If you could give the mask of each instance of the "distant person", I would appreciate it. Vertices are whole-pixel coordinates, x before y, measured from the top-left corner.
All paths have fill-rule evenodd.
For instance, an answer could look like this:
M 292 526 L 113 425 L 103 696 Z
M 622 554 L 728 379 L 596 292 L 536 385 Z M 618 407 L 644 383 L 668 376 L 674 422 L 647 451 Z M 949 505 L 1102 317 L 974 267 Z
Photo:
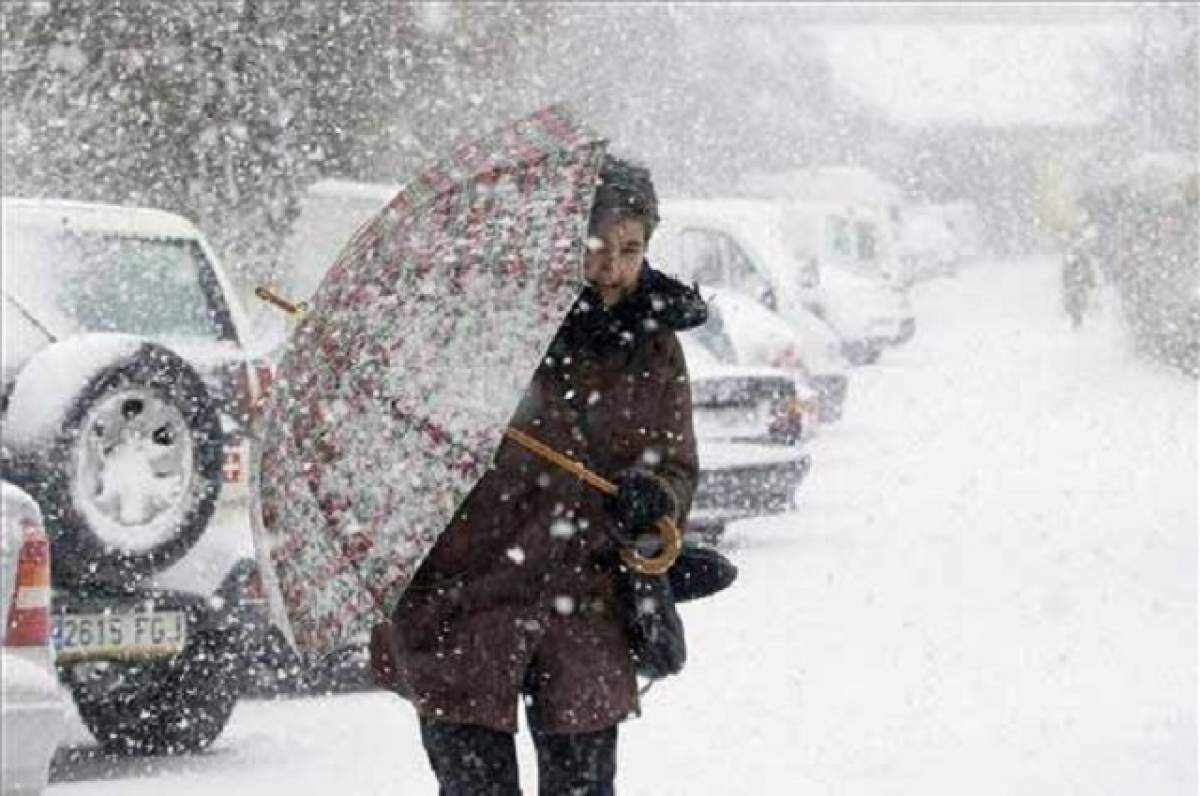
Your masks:
M 1092 254 L 1089 247 L 1089 237 L 1085 228 L 1084 232 L 1077 236 L 1071 243 L 1064 254 L 1062 262 L 1062 295 L 1064 308 L 1071 321 L 1073 329 L 1080 328 L 1090 305 L 1094 302 L 1096 290 L 1098 286 Z

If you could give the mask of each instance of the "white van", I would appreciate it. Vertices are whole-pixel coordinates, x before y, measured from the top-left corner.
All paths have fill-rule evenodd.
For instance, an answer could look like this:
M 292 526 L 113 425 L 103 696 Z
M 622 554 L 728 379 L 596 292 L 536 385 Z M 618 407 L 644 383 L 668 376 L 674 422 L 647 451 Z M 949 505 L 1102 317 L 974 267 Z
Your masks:
M 784 210 L 773 202 L 748 199 L 688 199 L 662 201 L 660 210 L 663 220 L 650 245 L 652 263 L 691 282 L 735 290 L 751 296 L 795 326 L 802 334 L 812 322 L 806 316 L 813 314 L 827 322 L 843 341 L 843 353 L 852 364 L 866 364 L 875 361 L 883 347 L 909 339 L 916 327 L 907 295 L 873 279 L 829 269 L 828 279 L 816 263 L 799 259 L 782 232 L 788 223 Z

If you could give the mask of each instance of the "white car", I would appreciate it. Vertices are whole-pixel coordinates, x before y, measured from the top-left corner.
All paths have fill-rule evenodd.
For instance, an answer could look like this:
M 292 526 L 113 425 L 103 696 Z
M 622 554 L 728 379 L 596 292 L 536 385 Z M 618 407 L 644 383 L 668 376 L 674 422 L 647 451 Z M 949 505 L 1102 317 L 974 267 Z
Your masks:
M 0 629 L 0 650 L 3 687 L 0 709 L 3 725 L 0 777 L 4 794 L 38 794 L 47 786 L 50 761 L 66 730 L 66 707 L 55 672 L 55 658 L 50 636 L 50 547 L 36 503 L 25 492 L 6 482 L 0 482 L 2 506 L 0 521 Z
M 795 327 L 750 298 L 734 291 L 707 288 L 702 291 L 709 308 L 708 323 L 691 333 L 724 363 L 773 367 L 793 372 L 805 397 L 812 391 L 818 406 L 818 419 L 823 422 L 832 422 L 841 418 L 849 381 L 841 351 L 841 341 L 818 319 L 800 314 L 795 318 L 803 324 L 804 332 L 798 332 Z
M 699 464 L 699 476 L 688 521 L 689 534 L 712 541 L 719 537 L 728 521 L 789 511 L 795 507 L 797 490 L 811 467 L 811 460 L 799 444 L 810 434 L 804 429 L 817 423 L 815 401 L 801 399 L 793 373 L 780 369 L 722 364 L 692 333 L 687 331 L 681 338 L 689 372 Z
M 722 361 L 699 337 L 688 331 L 680 337 L 689 371 L 695 429 L 698 437 L 757 444 L 797 445 L 812 438 L 819 423 L 819 394 L 798 378 L 795 370 L 764 366 L 743 365 Z
M 791 247 L 783 234 L 788 222 L 782 207 L 769 201 L 748 199 L 663 200 L 660 211 L 664 219 L 650 244 L 652 262 L 683 279 L 714 287 L 724 287 L 747 294 L 804 332 L 801 313 L 814 313 L 827 323 L 843 341 L 843 353 L 852 364 L 866 364 L 875 361 L 885 346 L 908 339 L 915 330 L 915 319 L 905 293 L 877 280 L 845 273 L 830 274 L 828 284 L 813 281 L 813 275 L 824 276 Z
M 947 220 L 937 213 L 934 207 L 913 206 L 907 209 L 897 245 L 897 254 L 916 279 L 927 279 L 939 276 L 949 276 L 955 273 L 961 259 L 958 242 Z
M 3 477 L 27 490 L 42 510 L 54 555 L 52 620 L 60 677 L 70 690 L 85 724 L 104 748 L 141 754 L 202 749 L 218 735 L 232 713 L 250 648 L 258 641 L 264 616 L 248 516 L 249 425 L 266 369 L 248 361 L 245 317 L 227 277 L 200 232 L 183 217 L 157 210 L 60 201 L 3 199 L 3 388 L 0 412 Z

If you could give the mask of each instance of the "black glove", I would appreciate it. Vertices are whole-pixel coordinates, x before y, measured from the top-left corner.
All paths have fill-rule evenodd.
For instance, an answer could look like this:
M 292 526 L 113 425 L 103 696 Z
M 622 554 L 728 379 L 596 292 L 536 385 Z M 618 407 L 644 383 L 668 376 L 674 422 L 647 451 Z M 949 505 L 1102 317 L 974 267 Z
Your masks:
M 675 502 L 673 496 L 658 478 L 636 470 L 629 470 L 620 474 L 615 482 L 619 492 L 608 500 L 607 507 L 616 521 L 611 534 L 620 545 L 632 546 L 640 533 L 654 533 L 652 526 L 659 518 L 675 515 Z

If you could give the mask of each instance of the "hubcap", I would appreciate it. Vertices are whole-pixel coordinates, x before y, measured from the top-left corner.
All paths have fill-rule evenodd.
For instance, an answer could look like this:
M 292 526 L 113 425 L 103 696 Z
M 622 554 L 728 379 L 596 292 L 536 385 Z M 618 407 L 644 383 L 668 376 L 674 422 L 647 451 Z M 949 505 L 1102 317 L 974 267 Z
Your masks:
M 181 411 L 154 392 L 141 388 L 126 388 L 108 395 L 90 410 L 82 426 L 77 451 L 76 505 L 83 511 L 99 539 L 108 546 L 130 552 L 146 550 L 172 536 L 185 509 L 194 479 L 193 446 L 187 423 Z

